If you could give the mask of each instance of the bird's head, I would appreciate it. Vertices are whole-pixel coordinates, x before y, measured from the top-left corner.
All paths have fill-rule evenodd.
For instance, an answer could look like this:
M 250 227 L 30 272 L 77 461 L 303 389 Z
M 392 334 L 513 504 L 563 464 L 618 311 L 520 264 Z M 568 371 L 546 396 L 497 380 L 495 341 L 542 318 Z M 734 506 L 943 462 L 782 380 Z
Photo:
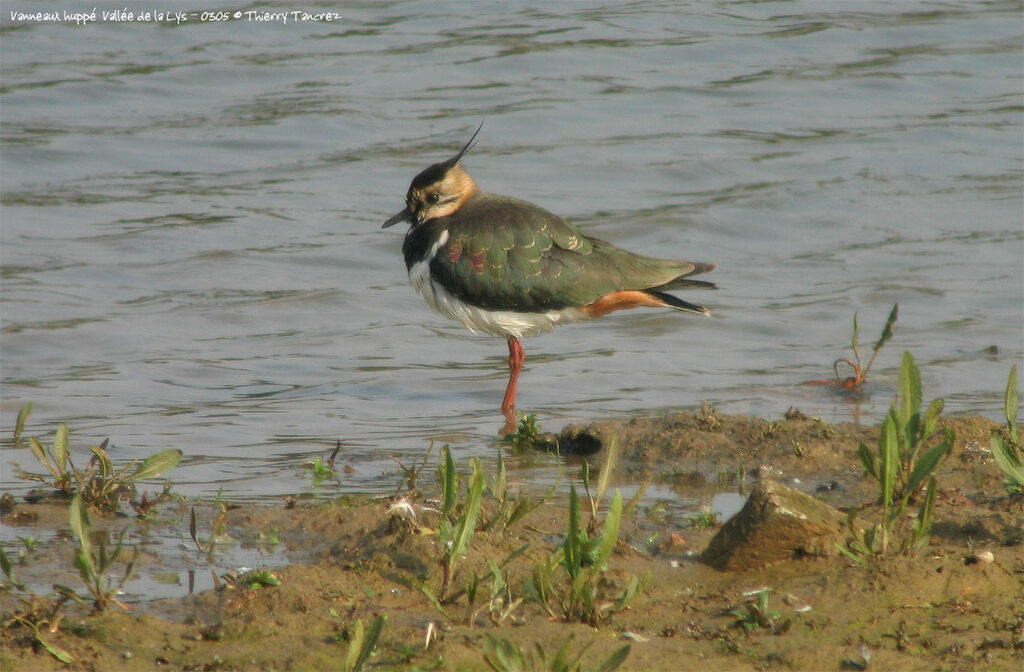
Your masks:
M 450 215 L 457 211 L 468 198 L 478 191 L 475 181 L 461 166 L 460 160 L 470 147 L 482 127 L 481 125 L 465 145 L 453 158 L 432 165 L 421 172 L 412 180 L 406 196 L 406 207 L 387 220 L 381 228 L 386 228 L 402 221 L 408 222 L 414 227 L 429 220 Z

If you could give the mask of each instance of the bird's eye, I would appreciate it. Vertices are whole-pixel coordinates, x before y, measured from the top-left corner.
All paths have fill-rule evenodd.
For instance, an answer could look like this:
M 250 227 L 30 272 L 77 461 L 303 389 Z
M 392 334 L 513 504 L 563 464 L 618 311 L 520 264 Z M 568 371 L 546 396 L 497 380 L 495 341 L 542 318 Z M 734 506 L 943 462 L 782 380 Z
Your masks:
M 436 204 L 441 199 L 437 193 L 429 193 L 426 198 L 427 202 L 431 204 Z

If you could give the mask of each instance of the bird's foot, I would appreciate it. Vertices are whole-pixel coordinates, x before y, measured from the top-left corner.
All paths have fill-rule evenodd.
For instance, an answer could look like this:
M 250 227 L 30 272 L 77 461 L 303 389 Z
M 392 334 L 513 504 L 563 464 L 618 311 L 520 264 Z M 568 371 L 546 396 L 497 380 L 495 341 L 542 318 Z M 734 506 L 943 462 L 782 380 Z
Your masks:
M 518 421 L 514 405 L 502 406 L 502 412 L 505 418 L 505 424 L 499 431 L 499 435 L 505 436 L 513 434 L 517 431 Z

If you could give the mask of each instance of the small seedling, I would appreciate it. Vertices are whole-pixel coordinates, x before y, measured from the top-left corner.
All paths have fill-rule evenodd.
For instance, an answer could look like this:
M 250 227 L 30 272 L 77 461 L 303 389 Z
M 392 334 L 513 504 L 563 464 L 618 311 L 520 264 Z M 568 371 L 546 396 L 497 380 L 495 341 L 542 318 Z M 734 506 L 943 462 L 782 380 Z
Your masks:
M 467 614 L 466 618 L 467 624 L 472 630 L 474 623 L 474 612 L 473 608 L 476 600 L 479 587 L 479 576 L 475 570 L 469 570 L 463 591 L 467 598 Z
M 847 358 L 841 358 L 836 360 L 833 365 L 835 379 L 806 381 L 806 384 L 824 384 L 833 385 L 847 391 L 859 394 L 870 370 L 880 350 L 893 335 L 893 328 L 898 316 L 898 304 L 894 304 L 883 328 L 881 335 L 874 345 L 872 355 L 866 366 L 863 365 L 859 347 L 859 334 L 860 328 L 856 312 L 853 318 L 853 332 L 851 340 L 851 345 L 854 355 L 854 361 Z M 845 378 L 841 377 L 839 370 L 839 364 L 847 364 L 852 370 L 852 375 Z
M 540 428 L 537 422 L 536 414 L 524 414 L 520 418 L 516 433 L 510 438 L 513 447 L 520 449 L 532 447 L 538 440 L 540 433 Z
M 197 536 L 197 521 L 195 507 L 190 508 L 189 532 L 198 550 L 212 555 L 218 544 L 224 544 L 232 540 L 227 531 L 227 517 L 228 503 L 222 500 L 219 491 L 215 501 L 215 506 L 217 513 L 212 523 L 211 534 L 209 538 L 201 539 Z
M 419 476 L 426 467 L 434 449 L 434 443 L 432 440 L 419 466 L 407 467 L 396 457 L 392 456 L 392 459 L 396 462 L 403 473 L 404 477 L 404 484 L 407 494 L 412 494 L 416 489 L 416 484 Z M 401 492 L 402 488 L 401 483 L 396 490 L 393 498 L 397 498 Z
M 61 422 L 56 432 L 52 448 L 46 449 L 35 436 L 28 439 L 29 448 L 35 457 L 48 471 L 50 475 L 24 472 L 19 469 L 19 477 L 26 480 L 35 480 L 49 485 L 66 496 L 80 495 L 86 504 L 102 511 L 114 511 L 121 500 L 132 500 L 136 494 L 135 482 L 146 479 L 155 478 L 175 468 L 182 458 L 183 452 L 177 449 L 164 450 L 148 457 L 140 463 L 136 460 L 117 470 L 107 451 L 108 440 L 90 448 L 92 455 L 85 469 L 75 468 L 69 449 L 69 432 L 66 424 Z M 24 423 L 32 406 L 28 405 L 20 412 L 15 431 L 15 443 L 20 445 Z
M 4 577 L 0 590 L 5 597 L 4 604 L 5 610 L 4 619 L 0 625 L 5 630 L 19 625 L 29 630 L 34 640 L 48 652 L 56 658 L 67 665 L 74 663 L 76 659 L 70 653 L 48 640 L 43 634 L 44 629 L 52 634 L 58 632 L 63 618 L 62 608 L 68 600 L 82 601 L 72 590 L 57 586 L 48 594 L 38 595 L 16 578 L 13 566 L 4 549 L 0 546 L 0 564 Z M 7 597 L 13 592 L 19 593 L 19 602 L 16 608 L 12 609 Z
M 858 507 L 852 507 L 848 513 L 846 523 L 848 534 L 845 543 L 836 543 L 836 549 L 855 564 L 864 565 L 870 561 L 879 558 L 881 554 L 877 544 L 881 534 L 881 524 L 859 530 L 856 523 L 856 518 L 859 511 Z
M 272 552 L 279 546 L 280 541 L 275 530 L 271 529 L 268 533 L 261 530 L 257 532 L 257 546 L 261 551 L 268 552 Z
M 624 508 L 624 514 L 636 520 L 639 510 L 640 503 L 654 479 L 654 472 L 648 472 L 647 476 L 637 489 L 634 494 L 626 504 Z
M 582 464 L 582 481 L 590 506 L 590 523 L 588 528 L 592 529 L 596 524 L 596 519 L 599 513 L 600 505 L 607 491 L 609 480 L 618 456 L 618 435 L 612 438 L 606 451 L 604 465 L 600 468 L 596 492 L 591 493 L 590 484 L 590 466 L 588 461 L 584 460 Z
M 491 495 L 497 502 L 497 508 L 493 514 L 482 520 L 481 529 L 487 531 L 493 529 L 500 524 L 503 533 L 508 533 L 509 528 L 552 498 L 556 492 L 561 480 L 564 469 L 561 465 L 554 484 L 545 497 L 531 497 L 520 494 L 513 501 L 510 495 L 507 472 L 503 458 L 499 451 L 497 472 L 487 487 Z
M 314 481 L 335 475 L 335 471 L 332 466 L 328 466 L 327 464 L 322 462 L 320 457 L 316 457 L 310 462 L 306 463 L 311 469 Z
M 905 352 L 899 378 L 899 392 L 882 424 L 876 453 L 861 443 L 858 452 L 866 472 L 879 482 L 883 511 L 879 539 L 879 552 L 883 555 L 887 554 L 893 525 L 911 499 L 927 484 L 927 490 L 921 512 L 912 537 L 904 546 L 904 551 L 918 548 L 927 541 L 936 484 L 933 474 L 948 455 L 954 443 L 953 431 L 947 428 L 943 439 L 929 448 L 925 446 L 937 432 L 939 417 L 944 406 L 942 398 L 933 400 L 922 416 L 921 410 L 922 396 L 919 370 L 909 352 Z
M 774 634 L 780 634 L 789 628 L 790 621 L 786 621 L 779 626 L 775 623 L 781 617 L 778 611 L 771 610 L 769 605 L 771 589 L 766 587 L 753 594 L 755 598 L 746 602 L 745 604 L 730 611 L 730 615 L 738 617 L 733 626 L 740 627 L 746 632 L 761 628 L 769 630 Z
M 399 662 L 403 664 L 409 664 L 419 653 L 419 646 L 408 644 L 397 644 L 391 646 L 392 650 L 398 655 Z
M 861 564 L 889 553 L 894 526 L 909 503 L 924 488 L 924 495 L 920 509 L 909 533 L 900 540 L 900 551 L 908 552 L 921 548 L 927 543 L 931 527 L 937 486 L 934 474 L 950 452 L 955 440 L 952 430 L 946 429 L 943 438 L 930 447 L 926 446 L 938 432 L 938 421 L 943 408 L 943 399 L 935 399 L 922 415 L 921 408 L 921 387 L 919 371 L 910 353 L 905 352 L 899 378 L 899 392 L 880 428 L 877 450 L 873 451 L 864 444 L 859 445 L 859 456 L 866 472 L 879 483 L 882 513 L 880 522 L 871 528 L 858 532 L 854 520 L 859 511 L 855 508 L 849 512 L 847 523 L 850 534 L 845 545 L 840 545 L 839 550 L 854 562 Z
M 266 569 L 254 569 L 243 573 L 234 579 L 233 583 L 247 587 L 250 589 L 255 590 L 267 587 L 274 587 L 282 585 L 280 579 L 270 571 Z
M 697 529 L 709 529 L 718 525 L 718 514 L 714 512 L 710 506 L 704 505 L 697 513 L 687 516 L 686 519 L 690 527 Z
M 1017 423 L 1018 403 L 1018 381 L 1016 364 L 1011 369 L 1005 393 L 1004 410 L 1006 421 L 1005 431 L 1002 435 L 997 432 L 992 434 L 990 441 L 991 451 L 998 465 L 1005 475 L 1005 483 L 1008 493 L 1019 496 L 1024 494 L 1024 459 L 1022 459 L 1022 451 L 1020 427 Z
M 476 572 L 472 572 L 464 590 L 469 603 L 467 609 L 467 624 L 472 628 L 478 618 L 482 613 L 486 612 L 494 625 L 500 625 L 514 613 L 523 602 L 523 598 L 513 598 L 511 587 L 503 570 L 512 560 L 527 550 L 529 545 L 525 544 L 509 555 L 500 565 L 488 558 L 489 575 L 481 579 L 477 576 Z M 477 609 L 473 608 L 479 591 L 480 583 L 490 580 L 490 588 L 488 600 Z
M 156 505 L 160 498 L 159 496 L 149 500 L 148 493 L 144 492 L 139 500 L 134 500 L 128 503 L 136 513 L 136 518 L 141 521 L 152 521 L 156 519 Z
M 330 456 L 325 460 L 319 456 L 307 461 L 303 462 L 301 466 L 309 468 L 314 486 L 320 484 L 324 479 L 335 478 L 337 474 L 334 465 L 336 456 L 340 450 L 341 445 L 339 441 Z
M 459 502 L 459 480 L 449 446 L 445 445 L 443 461 L 439 469 L 439 477 L 442 494 L 442 506 L 438 529 L 438 536 L 443 548 L 443 556 L 441 561 L 443 577 L 439 595 L 442 603 L 449 600 L 448 591 L 452 581 L 455 564 L 467 551 L 473 536 L 480 511 L 486 478 L 479 458 L 472 458 L 472 474 L 465 502 Z
M 19 552 L 19 558 L 22 559 L 27 555 L 35 551 L 38 546 L 38 541 L 35 537 L 29 536 L 24 537 L 19 535 L 17 540 L 21 541 L 24 547 L 23 551 Z
M 764 428 L 760 433 L 762 439 L 767 439 L 772 437 L 781 431 L 782 427 L 781 422 L 768 420 Z
M 570 654 L 570 647 L 573 641 L 573 635 L 569 636 L 553 655 L 549 655 L 539 642 L 534 642 L 534 653 L 525 652 L 517 645 L 509 640 L 489 633 L 483 639 L 484 660 L 490 668 L 496 672 L 580 672 L 582 668 L 581 658 L 591 644 L 587 644 L 574 654 Z M 619 668 L 630 654 L 631 648 L 628 644 L 615 651 L 595 668 L 597 672 L 613 672 Z
M 562 545 L 548 558 L 535 564 L 532 580 L 534 598 L 545 608 L 552 617 L 571 622 L 581 622 L 596 626 L 613 613 L 625 608 L 644 587 L 650 575 L 643 579 L 634 574 L 614 599 L 606 599 L 606 564 L 617 541 L 622 511 L 621 493 L 616 491 L 599 534 L 592 539 L 582 527 L 579 500 L 575 487 L 570 486 L 568 529 Z M 560 572 L 565 578 L 555 578 Z
M 541 450 L 558 453 L 558 442 L 544 438 L 535 414 L 521 414 L 516 430 L 508 439 L 515 451 Z
M 116 595 L 131 577 L 138 554 L 137 546 L 132 557 L 127 564 L 123 577 L 115 584 L 111 583 L 108 575 L 115 562 L 119 559 L 123 548 L 123 541 L 127 528 L 122 531 L 117 539 L 117 544 L 112 553 L 107 550 L 106 542 L 101 542 L 98 548 L 93 546 L 92 531 L 86 505 L 82 497 L 76 493 L 72 501 L 70 509 L 70 523 L 72 532 L 78 543 L 74 563 L 86 585 L 93 599 L 95 610 L 99 612 L 104 611 L 111 603 L 129 611 L 129 607 L 119 600 Z
M 335 459 L 341 448 L 341 443 L 338 441 L 335 448 L 328 458 L 325 460 L 318 456 L 311 460 L 302 463 L 302 466 L 306 466 L 311 469 L 312 477 L 314 484 L 318 483 L 325 478 L 332 478 L 336 476 L 335 463 Z

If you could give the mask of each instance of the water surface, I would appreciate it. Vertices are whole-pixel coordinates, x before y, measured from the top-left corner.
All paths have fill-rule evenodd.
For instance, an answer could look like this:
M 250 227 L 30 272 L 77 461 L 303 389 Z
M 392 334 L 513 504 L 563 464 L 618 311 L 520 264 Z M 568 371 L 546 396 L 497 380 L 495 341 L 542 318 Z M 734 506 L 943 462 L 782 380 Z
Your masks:
M 391 456 L 414 461 L 433 440 L 451 443 L 457 455 L 493 457 L 508 356 L 502 340 L 474 335 L 434 314 L 407 285 L 399 229 L 379 230 L 420 168 L 454 154 L 482 120 L 485 128 L 464 163 L 483 189 L 531 200 L 596 234 L 637 252 L 716 262 L 719 291 L 686 295 L 712 309 L 712 318 L 637 310 L 528 340 L 518 405 L 552 431 L 569 422 L 714 404 L 720 412 L 779 417 L 791 406 L 829 420 L 876 421 L 890 403 L 901 350 L 912 350 L 922 369 L 926 397 L 944 396 L 947 412 L 999 416 L 1007 372 L 1021 358 L 1024 293 L 1019 2 L 909 2 L 579 2 L 541 9 L 510 3 L 484 9 L 458 2 L 279 3 L 276 8 L 339 11 L 336 22 L 69 22 L 12 21 L 6 4 L 2 21 L 2 332 L 2 431 L 8 437 L 20 405 L 34 402 L 29 430 L 49 442 L 58 422 L 67 421 L 79 450 L 108 437 L 119 461 L 178 446 L 187 456 L 173 475 L 175 491 L 191 496 L 260 499 L 312 489 L 301 462 L 343 443 L 341 462 L 355 469 L 321 491 L 391 491 L 398 476 Z M 853 314 L 859 312 L 866 351 L 896 301 L 901 307 L 895 337 L 874 366 L 868 397 L 858 405 L 800 381 L 830 376 L 832 360 L 847 355 Z M 4 444 L 0 488 L 21 492 L 10 463 L 34 468 L 30 454 Z M 555 463 L 522 476 L 548 479 Z

